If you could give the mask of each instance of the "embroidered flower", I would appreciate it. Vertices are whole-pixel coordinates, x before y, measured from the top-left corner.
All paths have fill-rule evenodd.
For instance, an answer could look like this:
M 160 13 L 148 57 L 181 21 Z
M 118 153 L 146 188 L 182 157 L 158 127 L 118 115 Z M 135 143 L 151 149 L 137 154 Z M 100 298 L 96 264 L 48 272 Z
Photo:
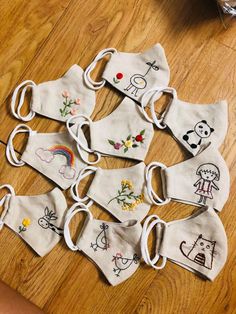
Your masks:
M 24 232 L 28 229 L 27 228 L 31 223 L 31 222 L 30 218 L 24 218 L 22 221 L 22 226 L 19 226 L 19 233 Z
M 145 130 L 144 128 L 139 134 L 134 137 L 135 136 L 130 135 L 125 139 L 127 140 L 121 140 L 121 144 L 120 142 L 116 142 L 112 140 L 108 139 L 109 144 L 113 146 L 114 148 L 114 149 L 118 150 L 122 147 L 124 147 L 124 153 L 125 153 L 131 148 L 135 148 L 140 147 L 140 143 L 141 144 L 144 142 L 145 138 L 144 139 Z
M 137 206 L 144 201 L 144 194 L 135 195 L 133 189 L 133 183 L 129 180 L 125 179 L 121 181 L 121 191 L 119 188 L 118 193 L 118 194 L 109 201 L 108 204 L 115 200 L 116 200 L 119 205 L 121 206 L 122 210 L 127 211 L 134 211 Z
M 114 146 L 115 149 L 118 150 L 122 147 L 122 144 L 118 143 L 115 143 Z
M 124 76 L 123 73 L 119 73 L 121 72 L 117 73 L 115 77 L 113 79 L 114 83 L 116 83 L 116 84 L 120 82 L 120 81 L 123 77 Z
M 62 117 L 65 117 L 70 114 L 73 115 L 79 114 L 78 113 L 78 111 L 76 107 L 72 107 L 72 105 L 80 105 L 80 98 L 76 98 L 75 100 L 71 99 L 69 99 L 70 97 L 70 93 L 66 90 L 62 92 L 62 95 L 65 100 L 63 102 L 63 108 L 60 108 L 60 113 Z

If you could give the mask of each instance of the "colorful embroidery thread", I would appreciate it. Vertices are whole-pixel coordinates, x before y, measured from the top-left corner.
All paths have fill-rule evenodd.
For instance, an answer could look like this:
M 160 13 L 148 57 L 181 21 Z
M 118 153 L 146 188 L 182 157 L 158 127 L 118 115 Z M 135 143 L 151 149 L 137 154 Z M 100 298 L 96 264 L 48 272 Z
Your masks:
M 123 77 L 124 75 L 122 73 L 118 73 L 117 72 L 116 77 L 113 78 L 114 83 L 116 84 L 120 83 L 120 81 Z
M 109 205 L 112 201 L 116 200 L 119 205 L 121 205 L 122 209 L 122 210 L 129 211 L 134 211 L 137 206 L 138 205 L 143 202 L 144 198 L 144 196 L 143 194 L 135 195 L 133 189 L 133 185 L 131 181 L 127 180 L 122 180 L 121 183 L 121 190 L 118 190 L 118 195 L 117 195 L 111 199 L 108 203 Z M 133 199 L 133 203 L 132 201 Z
M 42 228 L 46 229 L 50 229 L 56 233 L 61 236 L 63 235 L 63 229 L 56 226 L 49 221 L 57 220 L 59 218 L 55 215 L 57 214 L 53 211 L 51 209 L 51 212 L 47 206 L 44 211 L 44 216 L 40 218 L 39 217 L 38 223 Z
M 113 146 L 115 150 L 119 150 L 120 148 L 124 147 L 124 153 L 125 153 L 131 148 L 135 148 L 139 147 L 139 143 L 143 143 L 145 139 L 144 137 L 145 131 L 145 129 L 144 128 L 139 134 L 135 136 L 130 135 L 125 139 L 127 140 L 121 140 L 121 144 L 120 142 L 116 142 L 112 140 L 108 139 L 109 144 Z
M 106 232 L 106 230 L 110 227 L 104 223 L 103 222 L 101 226 L 100 224 L 100 227 L 102 230 L 97 236 L 95 243 L 91 243 L 90 247 L 93 248 L 94 252 L 95 250 L 96 252 L 99 247 L 102 250 L 107 250 L 109 248 L 109 244 Z
M 38 157 L 43 161 L 50 164 L 56 155 L 61 155 L 65 157 L 66 159 L 66 164 L 62 166 L 59 170 L 59 173 L 66 179 L 74 179 L 76 172 L 73 166 L 74 166 L 75 162 L 75 158 L 74 154 L 72 150 L 66 146 L 62 145 L 55 145 L 55 146 L 48 148 L 50 149 L 38 148 L 35 153 Z
M 123 257 L 121 253 L 118 253 L 114 256 L 113 257 L 112 262 L 114 262 L 116 267 L 117 268 L 113 268 L 113 271 L 117 277 L 119 277 L 121 272 L 129 268 L 133 263 L 137 264 L 138 263 L 140 259 L 137 254 L 134 254 L 132 258 Z
M 27 228 L 31 223 L 31 222 L 30 218 L 24 218 L 22 221 L 22 226 L 19 226 L 19 233 L 24 232 L 28 229 Z
M 63 108 L 60 108 L 60 112 L 62 117 L 65 117 L 70 114 L 73 115 L 79 114 L 78 113 L 78 111 L 76 107 L 72 107 L 72 105 L 80 105 L 80 99 L 78 98 L 74 100 L 70 99 L 70 93 L 67 91 L 63 91 L 62 95 L 65 100 L 63 102 Z

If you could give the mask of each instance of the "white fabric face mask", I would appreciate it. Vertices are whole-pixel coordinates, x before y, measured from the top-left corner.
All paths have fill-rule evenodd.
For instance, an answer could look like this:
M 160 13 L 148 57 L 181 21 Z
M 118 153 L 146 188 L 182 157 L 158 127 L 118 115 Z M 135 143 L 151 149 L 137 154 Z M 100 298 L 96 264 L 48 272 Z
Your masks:
M 77 180 L 71 187 L 71 194 L 74 200 L 78 202 L 88 202 L 87 206 L 91 206 L 94 201 L 106 209 L 119 220 L 123 222 L 130 219 L 134 219 L 140 221 L 146 216 L 150 209 L 152 203 L 147 194 L 147 191 L 145 179 L 145 171 L 146 165 L 142 162 L 134 166 L 128 168 L 116 169 L 104 169 L 93 167 L 87 167 L 82 170 L 81 171 Z M 81 180 L 94 172 L 95 176 L 84 198 L 81 198 L 78 194 L 78 190 Z
M 0 189 L 7 188 L 10 193 L 5 195 L 0 201 L 0 206 L 4 205 L 4 209 L 0 220 L 1 228 L 5 224 L 23 239 L 38 255 L 43 256 L 50 252 L 61 239 L 63 235 L 63 229 L 65 212 L 67 208 L 66 199 L 58 187 L 46 194 L 31 196 L 16 196 L 13 187 L 9 185 L 1 185 Z
M 156 86 L 168 86 L 170 77 L 170 72 L 163 47 L 159 43 L 142 53 L 127 53 L 119 52 L 113 48 L 107 48 L 98 53 L 98 54 L 93 61 L 84 72 L 85 80 L 86 84 L 92 89 L 101 89 L 107 81 L 114 87 L 129 97 L 136 101 L 140 102 L 144 92 Z M 104 58 L 107 55 L 111 55 L 110 59 L 107 64 L 102 76 L 102 81 L 96 82 L 91 79 L 90 73 L 95 67 L 98 61 Z
M 154 162 L 148 165 L 146 171 L 147 189 L 150 199 L 157 205 L 163 205 L 167 203 L 172 199 L 172 200 L 189 204 L 193 204 L 198 206 L 207 205 L 212 207 L 218 211 L 221 211 L 229 195 L 230 183 L 229 170 L 224 160 L 218 150 L 214 148 L 210 146 L 196 156 L 186 161 L 182 162 L 170 167 L 167 167 L 163 164 Z M 162 187 L 163 189 L 164 200 L 159 197 L 153 190 L 151 181 L 152 179 L 152 173 L 155 168 L 161 168 Z
M 70 117 L 79 114 L 91 115 L 94 109 L 95 103 L 95 92 L 85 86 L 83 78 L 83 71 L 79 66 L 75 64 L 66 72 L 64 76 L 56 80 L 46 82 L 36 85 L 33 81 L 29 80 L 22 82 L 15 90 L 12 97 L 11 110 L 15 118 L 24 121 L 29 121 L 33 119 L 36 113 L 59 121 L 65 121 Z M 21 113 L 21 109 L 24 103 L 25 95 L 28 89 L 32 89 L 32 93 L 29 113 L 25 117 Z M 17 101 L 18 93 L 22 88 L 22 90 L 18 104 Z
M 152 123 L 146 121 L 141 112 L 141 109 L 130 99 L 126 97 L 116 109 L 108 116 L 98 121 L 93 122 L 89 117 L 78 115 L 67 120 L 67 127 L 69 132 L 76 142 L 78 150 L 82 158 L 81 152 L 85 151 L 89 153 L 93 153 L 97 156 L 97 160 L 95 162 L 91 162 L 87 159 L 82 159 L 89 164 L 95 164 L 100 160 L 101 154 L 133 159 L 143 161 L 145 158 L 149 148 L 154 132 Z M 77 134 L 80 134 L 81 128 L 85 125 L 89 125 L 91 143 L 89 148 L 81 142 L 81 140 L 73 131 L 70 126 L 70 123 L 79 118 L 85 120 L 77 124 Z
M 213 281 L 223 267 L 226 261 L 228 252 L 227 243 L 227 238 L 224 227 L 220 219 L 216 213 L 212 208 L 207 207 L 201 209 L 195 214 L 185 219 L 173 221 L 167 223 L 159 219 L 159 217 L 155 215 L 149 216 L 144 223 L 143 228 L 141 242 L 142 257 L 146 263 L 156 269 L 160 269 L 164 267 L 167 260 L 169 260 L 206 279 Z M 151 259 L 148 249 L 148 238 L 151 231 L 155 226 L 156 230 L 156 250 L 154 258 Z M 163 258 L 161 266 L 157 266 L 156 264 L 161 257 Z
M 110 284 L 114 286 L 119 284 L 129 278 L 137 269 L 139 267 L 141 254 L 140 249 L 140 240 L 142 229 L 140 223 L 135 220 L 131 220 L 121 223 L 116 223 L 93 219 L 91 212 L 88 209 L 85 204 L 77 203 L 71 207 L 66 216 L 64 231 L 65 240 L 69 248 L 74 251 L 78 250 L 83 252 L 86 256 L 96 264 L 106 277 Z M 72 242 L 69 229 L 69 224 L 72 218 L 79 212 L 84 212 L 87 214 L 87 218 L 77 240 L 76 245 Z
M 154 123 L 158 128 L 163 129 L 168 128 L 171 132 L 174 138 L 184 146 L 188 151 L 194 155 L 209 145 L 209 143 L 218 148 L 223 142 L 227 133 L 228 123 L 228 106 L 227 101 L 219 101 L 218 103 L 205 105 L 199 104 L 191 104 L 178 99 L 175 89 L 167 87 L 167 88 L 156 87 L 143 95 L 141 105 L 143 113 L 147 120 Z M 156 115 L 154 105 L 155 101 L 159 99 L 162 92 L 171 94 L 173 98 L 167 108 L 159 119 Z M 151 119 L 147 114 L 144 109 L 150 103 L 151 115 Z
M 12 132 L 8 140 L 6 151 L 6 156 L 9 162 L 14 166 L 20 167 L 26 163 L 44 175 L 52 180 L 63 189 L 68 189 L 76 179 L 80 170 L 87 165 L 79 158 L 75 143 L 68 133 L 69 132 L 53 133 L 37 133 L 36 131 L 32 131 L 27 125 L 21 124 L 16 127 Z M 29 133 L 29 138 L 24 152 L 19 160 L 16 155 L 13 143 L 14 136 L 20 133 Z M 80 134 L 85 142 L 87 140 Z

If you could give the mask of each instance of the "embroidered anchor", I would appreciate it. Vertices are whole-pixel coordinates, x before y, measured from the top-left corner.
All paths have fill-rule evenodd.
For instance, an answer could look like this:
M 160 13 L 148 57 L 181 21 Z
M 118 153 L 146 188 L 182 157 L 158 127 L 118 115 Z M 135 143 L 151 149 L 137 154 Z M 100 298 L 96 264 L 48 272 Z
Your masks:
M 55 220 L 57 220 L 58 217 L 55 215 L 56 213 L 52 211 L 51 212 L 47 206 L 44 211 L 45 215 L 42 217 L 38 219 L 38 223 L 42 228 L 46 229 L 50 229 L 56 233 L 60 236 L 64 235 L 63 234 L 63 229 L 60 228 L 51 223 L 50 221 Z
M 113 268 L 113 271 L 117 277 L 119 277 L 121 272 L 122 271 L 128 269 L 133 263 L 137 264 L 138 263 L 140 259 L 136 253 L 135 255 L 134 253 L 133 258 L 129 258 L 123 257 L 121 253 L 117 253 L 113 258 L 112 261 L 116 263 L 115 264 L 116 268 Z
M 159 67 L 155 65 L 156 61 L 155 60 L 151 63 L 152 62 L 146 62 L 146 65 L 150 66 L 148 68 L 148 69 L 144 75 L 140 74 L 134 74 L 130 79 L 130 84 L 123 90 L 127 91 L 132 90 L 133 87 L 133 91 L 131 93 L 132 95 L 133 93 L 136 98 L 138 90 L 143 89 L 147 86 L 147 82 L 145 78 L 151 69 L 155 70 L 153 71 L 158 71 L 159 69 Z
M 99 248 L 103 250 L 107 250 L 109 247 L 109 243 L 107 237 L 106 230 L 110 227 L 104 223 L 103 222 L 101 226 L 100 224 L 100 227 L 102 230 L 97 236 L 95 243 L 91 243 L 91 249 L 92 247 L 94 251 L 97 251 L 98 247 Z

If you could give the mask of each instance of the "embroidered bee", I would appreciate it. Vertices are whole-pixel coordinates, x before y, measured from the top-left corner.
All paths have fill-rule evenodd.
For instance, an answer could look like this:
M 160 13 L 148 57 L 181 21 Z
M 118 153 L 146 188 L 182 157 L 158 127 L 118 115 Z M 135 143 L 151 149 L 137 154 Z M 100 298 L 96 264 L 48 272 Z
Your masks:
M 63 235 L 63 229 L 60 228 L 51 223 L 50 221 L 57 220 L 58 217 L 55 215 L 56 213 L 52 211 L 51 212 L 47 206 L 44 211 L 45 215 L 42 217 L 38 219 L 38 223 L 42 228 L 46 229 L 50 229 L 56 233 L 61 236 Z
M 113 271 L 118 278 L 120 276 L 120 272 L 129 268 L 133 263 L 137 264 L 138 263 L 140 259 L 136 253 L 135 255 L 134 253 L 133 258 L 129 258 L 123 257 L 121 253 L 117 253 L 113 258 L 112 260 L 115 264 L 116 268 L 113 268 Z
M 110 227 L 104 223 L 103 222 L 101 226 L 100 224 L 100 227 L 102 230 L 98 235 L 96 239 L 95 243 L 91 243 L 91 249 L 92 247 L 94 251 L 97 251 L 98 247 L 99 248 L 103 250 L 107 250 L 109 247 L 109 245 L 107 237 L 106 230 Z

